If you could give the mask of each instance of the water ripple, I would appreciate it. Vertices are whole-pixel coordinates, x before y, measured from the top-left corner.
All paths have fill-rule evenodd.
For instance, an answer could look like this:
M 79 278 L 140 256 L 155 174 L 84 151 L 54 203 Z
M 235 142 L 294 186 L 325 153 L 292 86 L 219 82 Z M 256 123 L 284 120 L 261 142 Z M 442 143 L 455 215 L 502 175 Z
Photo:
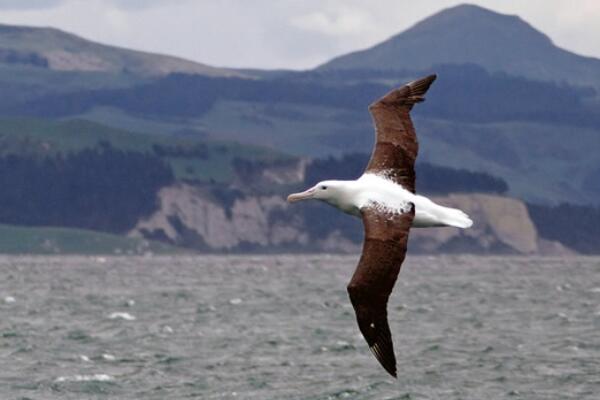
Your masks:
M 0 354 L 4 359 L 0 398 L 59 399 L 67 398 L 146 399 L 182 398 L 267 400 L 272 399 L 562 399 L 593 400 L 600 391 L 600 284 L 600 258 L 448 257 L 412 257 L 407 260 L 389 304 L 389 317 L 398 360 L 399 380 L 390 379 L 371 355 L 356 326 L 356 320 L 345 289 L 357 257 L 332 255 L 316 256 L 281 255 L 233 257 L 201 256 L 155 257 L 0 257 Z

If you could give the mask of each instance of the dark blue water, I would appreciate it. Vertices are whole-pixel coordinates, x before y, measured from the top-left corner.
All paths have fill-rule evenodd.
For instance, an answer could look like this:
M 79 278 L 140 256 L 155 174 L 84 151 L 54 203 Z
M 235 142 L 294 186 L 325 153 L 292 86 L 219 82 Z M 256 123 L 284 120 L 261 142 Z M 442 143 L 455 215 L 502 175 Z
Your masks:
M 565 258 L 411 257 L 405 264 L 388 308 L 399 366 L 399 380 L 392 380 L 374 359 L 360 335 L 345 289 L 357 257 L 320 256 L 198 257 L 150 258 L 0 257 L 0 399 L 489 399 L 600 399 L 600 258 Z

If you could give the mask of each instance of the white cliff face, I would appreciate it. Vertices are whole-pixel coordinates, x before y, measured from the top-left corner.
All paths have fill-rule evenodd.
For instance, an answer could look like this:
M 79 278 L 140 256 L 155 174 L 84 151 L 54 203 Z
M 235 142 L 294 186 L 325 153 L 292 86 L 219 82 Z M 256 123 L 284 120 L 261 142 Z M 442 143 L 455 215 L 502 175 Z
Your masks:
M 285 250 L 290 248 L 343 253 L 359 253 L 362 245 L 347 238 L 357 235 L 349 235 L 335 227 L 323 238 L 310 237 L 305 225 L 310 222 L 302 220 L 301 214 L 294 211 L 281 195 L 248 195 L 229 198 L 229 205 L 216 199 L 208 189 L 182 184 L 162 188 L 158 194 L 160 207 L 154 214 L 140 221 L 129 235 L 136 237 L 165 237 L 173 243 L 203 251 L 260 250 Z M 462 209 L 470 215 L 475 223 L 470 229 L 447 228 L 415 228 L 411 230 L 409 248 L 413 252 L 479 252 L 483 253 L 506 252 L 518 254 L 569 254 L 569 250 L 557 243 L 540 239 L 524 203 L 519 200 L 500 196 L 479 194 L 456 194 L 433 199 L 440 204 Z
M 142 236 L 147 233 L 160 231 L 174 243 L 179 243 L 182 234 L 180 224 L 200 237 L 206 246 L 215 251 L 233 249 L 243 244 L 265 247 L 273 245 L 283 245 L 287 243 L 304 244 L 308 242 L 308 235 L 291 224 L 281 222 L 270 223 L 269 214 L 278 209 L 284 209 L 289 206 L 281 196 L 248 196 L 235 199 L 229 210 L 212 198 L 208 191 L 186 184 L 178 184 L 161 189 L 158 195 L 160 204 L 159 210 L 146 219 L 140 221 L 130 233 L 131 236 Z

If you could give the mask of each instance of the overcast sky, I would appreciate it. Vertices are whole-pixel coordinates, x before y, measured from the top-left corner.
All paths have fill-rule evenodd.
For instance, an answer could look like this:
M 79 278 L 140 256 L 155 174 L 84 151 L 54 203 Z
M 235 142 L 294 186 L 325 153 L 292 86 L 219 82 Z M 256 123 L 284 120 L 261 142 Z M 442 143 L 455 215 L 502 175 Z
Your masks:
M 464 2 L 451 0 L 405 1 L 399 0 L 197 0 L 0 0 L 0 23 L 57 27 L 103 43 L 179 56 L 217 66 L 300 69 L 313 67 L 343 53 L 371 46 L 409 27 L 418 21 L 440 10 Z M 499 12 L 518 15 L 549 36 L 557 45 L 583 55 L 600 57 L 600 0 L 482 0 L 470 2 Z

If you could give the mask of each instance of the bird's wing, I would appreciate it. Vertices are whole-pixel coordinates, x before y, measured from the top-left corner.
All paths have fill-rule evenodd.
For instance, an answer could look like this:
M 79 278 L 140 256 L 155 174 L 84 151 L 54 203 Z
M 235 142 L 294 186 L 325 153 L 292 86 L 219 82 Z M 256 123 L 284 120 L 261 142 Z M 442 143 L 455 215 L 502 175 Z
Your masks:
M 365 172 L 383 175 L 401 185 L 406 189 L 415 193 L 415 178 L 414 165 L 418 150 L 418 144 L 413 124 L 410 117 L 410 111 L 415 103 L 424 101 L 424 95 L 432 83 L 436 79 L 436 75 L 431 75 L 424 78 L 416 80 L 390 92 L 369 106 L 369 110 L 375 126 L 376 142 L 368 165 Z
M 372 352 L 387 372 L 396 378 L 396 362 L 391 335 L 387 319 L 387 302 L 396 280 L 406 253 L 409 230 L 414 216 L 414 204 L 409 211 L 404 213 L 393 213 L 385 211 L 377 207 L 366 207 L 361 210 L 365 233 L 362 255 L 352 278 L 348 286 L 349 295 L 356 314 L 358 325 Z

